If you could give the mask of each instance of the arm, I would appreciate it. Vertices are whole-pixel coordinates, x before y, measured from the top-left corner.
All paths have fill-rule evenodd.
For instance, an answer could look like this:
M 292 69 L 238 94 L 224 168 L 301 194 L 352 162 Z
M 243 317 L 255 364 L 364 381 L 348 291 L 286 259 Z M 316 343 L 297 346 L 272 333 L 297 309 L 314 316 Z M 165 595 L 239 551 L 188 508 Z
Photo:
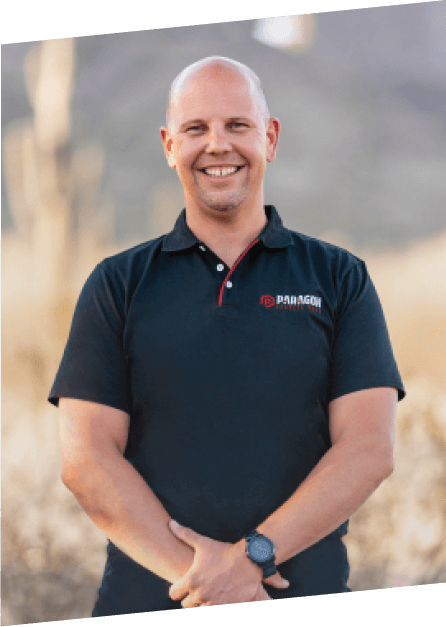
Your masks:
M 120 549 L 138 563 L 171 583 L 183 575 L 193 562 L 194 550 L 173 536 L 168 525 L 170 517 L 145 481 L 134 468 L 123 456 L 128 437 L 129 415 L 121 410 L 96 403 L 68 398 L 61 398 L 59 402 L 60 416 L 60 436 L 62 452 L 62 481 L 73 493 L 86 513 L 100 530 Z
M 284 562 L 314 544 L 333 531 L 357 510 L 393 469 L 393 449 L 395 426 L 396 390 L 392 388 L 374 388 L 349 394 L 333 400 L 329 406 L 329 422 L 332 446 L 290 498 L 258 527 L 258 531 L 274 541 L 277 565 Z M 249 560 L 245 554 L 245 543 L 243 539 L 230 547 L 231 555 L 213 567 L 213 576 L 217 586 L 223 587 L 222 581 L 231 581 L 235 571 L 243 572 L 247 579 L 254 582 L 256 574 L 248 564 Z M 208 571 L 195 569 L 195 565 L 183 578 L 171 587 L 171 598 L 183 598 L 189 591 L 189 599 L 202 599 L 215 594 Z M 187 597 L 185 603 L 190 603 Z M 235 602 L 228 600 L 220 602 Z
M 393 471 L 393 453 L 397 392 L 392 388 L 373 388 L 345 395 L 332 401 L 329 406 L 329 422 L 332 446 L 292 496 L 262 524 L 258 527 L 258 531 L 271 538 L 276 546 L 277 564 L 287 560 L 314 544 L 334 530 L 359 508 L 379 485 Z
M 135 561 L 171 583 L 177 580 L 188 571 L 194 561 L 194 549 L 175 537 L 169 528 L 170 517 L 145 481 L 134 468 L 123 456 L 128 437 L 129 415 L 118 409 L 92 402 L 62 397 L 59 402 L 60 416 L 60 436 L 62 452 L 62 481 L 77 499 L 84 510 L 94 523 L 114 544 Z M 244 596 L 244 601 L 269 599 L 259 580 L 249 588 L 248 598 Z

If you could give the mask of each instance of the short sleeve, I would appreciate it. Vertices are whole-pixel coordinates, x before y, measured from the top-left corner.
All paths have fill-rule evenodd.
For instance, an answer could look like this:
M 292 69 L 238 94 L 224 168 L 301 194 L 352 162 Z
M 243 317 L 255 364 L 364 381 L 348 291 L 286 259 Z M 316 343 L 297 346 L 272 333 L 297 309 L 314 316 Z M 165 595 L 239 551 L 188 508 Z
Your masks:
M 346 272 L 341 282 L 340 287 L 329 381 L 328 401 L 352 392 L 377 387 L 395 387 L 398 391 L 398 400 L 403 400 L 405 392 L 393 353 L 381 304 L 364 262 L 358 259 Z
M 75 310 L 68 339 L 59 368 L 48 398 L 51 403 L 58 406 L 59 398 L 66 397 L 92 401 L 113 407 L 130 413 L 130 407 L 123 344 L 124 312 L 122 289 L 108 276 L 102 261 L 89 276 L 80 294 Z

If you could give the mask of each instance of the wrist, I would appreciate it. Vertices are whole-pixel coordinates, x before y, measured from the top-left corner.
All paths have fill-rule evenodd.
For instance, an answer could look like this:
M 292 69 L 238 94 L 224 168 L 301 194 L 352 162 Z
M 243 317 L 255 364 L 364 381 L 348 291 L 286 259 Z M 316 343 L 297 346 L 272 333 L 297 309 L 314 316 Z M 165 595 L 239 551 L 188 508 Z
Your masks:
M 257 530 L 256 529 L 244 536 L 246 554 L 249 559 L 261 569 L 264 580 L 277 572 L 275 560 L 275 549 L 274 544 L 270 538 L 264 535 Z
M 246 542 L 244 538 L 232 545 L 231 549 L 234 557 L 234 560 L 237 564 L 239 568 L 243 568 L 250 578 L 256 580 L 260 584 L 263 578 L 263 574 L 262 569 L 258 565 L 251 561 L 246 552 Z

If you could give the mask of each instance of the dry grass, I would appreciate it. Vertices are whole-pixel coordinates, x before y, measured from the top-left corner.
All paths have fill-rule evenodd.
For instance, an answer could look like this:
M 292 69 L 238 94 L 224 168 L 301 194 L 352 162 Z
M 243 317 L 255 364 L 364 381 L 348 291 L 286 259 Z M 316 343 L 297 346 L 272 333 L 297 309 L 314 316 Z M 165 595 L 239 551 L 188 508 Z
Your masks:
M 395 354 L 406 388 L 407 396 L 398 408 L 397 437 L 394 472 L 376 491 L 364 506 L 352 517 L 347 542 L 352 567 L 351 586 L 358 590 L 420 584 L 446 582 L 446 386 L 446 232 L 428 240 L 418 242 L 404 250 L 384 253 L 362 251 L 383 304 Z
M 105 541 L 59 480 L 60 466 L 57 438 L 57 411 L 47 403 L 46 397 L 60 359 L 78 292 L 90 269 L 114 248 L 84 252 L 72 276 L 71 292 L 51 305 L 39 301 L 33 288 L 32 259 L 28 248 L 16 238 L 4 238 L 2 252 L 2 333 L 3 353 L 2 360 L 3 516 L 2 537 L 3 625 L 10 625 L 89 616 L 103 569 Z M 446 394 L 442 383 L 446 380 L 446 234 L 403 251 L 384 253 L 363 252 L 383 303 L 396 355 L 409 394 L 399 408 L 395 471 L 352 518 L 347 544 L 352 566 L 351 585 L 355 590 L 427 583 L 446 582 L 446 530 L 445 526 L 446 492 Z

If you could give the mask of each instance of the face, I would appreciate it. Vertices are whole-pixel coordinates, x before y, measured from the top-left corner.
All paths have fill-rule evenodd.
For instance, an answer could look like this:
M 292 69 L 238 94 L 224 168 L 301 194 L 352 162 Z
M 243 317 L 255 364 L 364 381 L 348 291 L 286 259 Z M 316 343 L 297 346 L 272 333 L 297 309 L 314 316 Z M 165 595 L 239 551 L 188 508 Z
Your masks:
M 243 206 L 263 205 L 263 181 L 266 163 L 275 159 L 280 124 L 274 118 L 265 123 L 258 97 L 243 76 L 225 67 L 213 66 L 203 68 L 187 80 L 180 91 L 172 106 L 170 128 L 163 127 L 160 132 L 169 166 L 176 169 L 184 188 L 186 207 L 212 212 L 227 212 Z

